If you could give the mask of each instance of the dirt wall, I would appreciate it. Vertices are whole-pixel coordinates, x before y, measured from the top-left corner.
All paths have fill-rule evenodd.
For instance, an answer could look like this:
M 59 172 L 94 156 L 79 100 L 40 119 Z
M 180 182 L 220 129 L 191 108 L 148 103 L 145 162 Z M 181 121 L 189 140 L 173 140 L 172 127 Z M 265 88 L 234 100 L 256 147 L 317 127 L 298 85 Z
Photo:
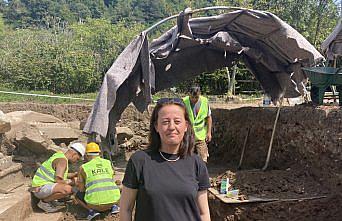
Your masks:
M 52 115 L 66 122 L 75 120 L 86 121 L 92 109 L 92 105 L 78 104 L 52 104 L 30 103 L 12 103 L 0 102 L 0 110 L 6 113 L 14 111 L 33 111 L 41 113 L 48 114 Z M 136 108 L 132 105 L 129 105 L 123 113 L 121 120 L 118 124 L 123 126 L 127 125 L 133 127 L 131 128 L 135 133 L 139 134 L 141 129 L 145 130 L 148 126 L 150 112 L 146 111 L 143 113 L 138 112 Z
M 270 166 L 276 168 L 286 168 L 290 166 L 292 159 L 297 156 L 306 157 L 309 155 L 331 154 L 342 160 L 342 109 L 332 107 L 328 108 L 316 108 L 309 106 L 295 106 L 293 107 L 283 107 L 281 110 L 274 138 Z M 247 142 L 243 164 L 245 168 L 260 168 L 263 166 L 267 153 L 277 110 L 276 108 L 244 107 L 237 109 L 213 109 L 213 118 L 214 126 L 213 141 L 209 145 L 211 160 L 218 162 L 238 165 L 239 159 L 247 132 L 250 127 L 250 133 Z
M 33 111 L 45 114 L 49 114 L 54 116 L 66 122 L 71 121 L 77 120 L 82 121 L 87 119 L 91 111 L 92 107 L 91 105 L 77 104 L 52 104 L 30 103 L 12 103 L 2 102 L 0 105 L 0 110 L 6 113 L 14 111 Z
M 220 177 L 229 177 L 234 188 L 239 189 L 241 193 L 247 196 L 255 196 L 263 198 L 270 198 L 285 199 L 276 202 L 243 204 L 225 204 L 216 199 L 211 194 L 210 207 L 212 220 L 223 221 L 246 220 L 339 220 L 342 216 L 340 207 L 342 199 L 342 154 L 341 140 L 342 136 L 342 110 L 335 107 L 325 107 L 317 108 L 309 106 L 282 107 L 274 139 L 273 147 L 269 166 L 266 171 L 256 170 L 264 166 L 277 108 L 255 108 L 249 107 L 228 110 L 224 109 L 213 109 L 214 127 L 213 141 L 209 145 L 210 155 L 208 168 L 219 167 L 224 170 L 217 176 L 213 177 L 212 184 L 216 185 Z M 242 170 L 237 170 L 241 152 L 248 128 L 251 128 L 242 165 Z M 324 197 L 320 199 L 311 199 L 313 197 Z M 308 197 L 310 200 L 300 200 Z

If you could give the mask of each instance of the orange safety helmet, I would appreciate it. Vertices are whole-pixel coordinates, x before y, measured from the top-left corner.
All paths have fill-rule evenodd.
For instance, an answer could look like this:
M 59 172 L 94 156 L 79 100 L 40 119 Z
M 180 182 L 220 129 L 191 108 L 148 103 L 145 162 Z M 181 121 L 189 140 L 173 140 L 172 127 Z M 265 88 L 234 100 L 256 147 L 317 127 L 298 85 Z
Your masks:
M 99 153 L 101 152 L 100 148 L 98 144 L 94 142 L 91 142 L 87 144 L 86 147 L 86 153 Z

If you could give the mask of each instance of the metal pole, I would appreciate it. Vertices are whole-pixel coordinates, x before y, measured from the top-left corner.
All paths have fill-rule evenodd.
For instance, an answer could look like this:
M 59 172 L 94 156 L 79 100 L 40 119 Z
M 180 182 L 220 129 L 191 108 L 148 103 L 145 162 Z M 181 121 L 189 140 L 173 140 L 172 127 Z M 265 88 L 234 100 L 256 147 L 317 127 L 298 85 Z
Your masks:
M 185 11 L 186 14 L 193 14 L 204 11 L 213 10 L 246 10 L 248 9 L 238 7 L 234 7 L 220 6 L 214 6 L 212 7 L 208 7 L 192 10 L 189 8 L 186 10 Z M 155 28 L 160 25 L 171 19 L 176 18 L 180 15 L 178 13 L 177 15 L 173 15 L 162 20 L 153 25 L 144 31 L 144 32 L 148 33 Z
M 239 165 L 238 164 L 238 169 L 240 169 L 242 164 L 243 158 L 244 156 L 247 143 L 250 132 L 250 127 L 248 127 L 247 133 L 245 138 L 243 146 L 242 151 L 240 158 Z
M 274 136 L 277 124 L 279 118 L 280 110 L 282 106 L 283 100 L 283 99 L 282 97 L 277 111 L 276 117 L 273 128 L 270 142 L 267 156 L 265 164 L 263 168 L 262 169 L 263 171 L 267 169 L 269 162 L 272 148 Z

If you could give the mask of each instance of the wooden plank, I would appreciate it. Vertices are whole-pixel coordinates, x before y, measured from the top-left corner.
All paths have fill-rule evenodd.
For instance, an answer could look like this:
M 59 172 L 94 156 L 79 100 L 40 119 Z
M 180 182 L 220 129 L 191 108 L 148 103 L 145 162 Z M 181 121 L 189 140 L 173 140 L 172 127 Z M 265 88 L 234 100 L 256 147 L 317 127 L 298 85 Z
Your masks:
M 224 195 L 226 194 L 220 194 L 217 190 L 213 188 L 209 188 L 209 192 L 211 193 L 222 202 L 228 204 L 232 204 L 251 203 L 258 203 L 256 202 L 265 203 L 271 203 L 282 202 L 299 201 L 312 200 L 325 198 L 328 197 L 324 195 L 320 196 L 307 197 L 297 198 L 282 199 L 278 198 L 261 198 L 253 196 L 248 196 L 249 199 L 247 200 L 240 200 L 237 198 L 229 198 Z
M 280 200 L 277 198 L 260 198 L 252 196 L 248 196 L 249 199 L 245 200 L 240 200 L 236 197 L 237 198 L 229 198 L 224 194 L 219 194 L 219 193 L 216 189 L 212 188 L 209 188 L 209 192 L 210 192 L 214 195 L 221 201 L 224 203 L 229 204 L 237 204 L 246 203 L 263 202 L 268 202 Z

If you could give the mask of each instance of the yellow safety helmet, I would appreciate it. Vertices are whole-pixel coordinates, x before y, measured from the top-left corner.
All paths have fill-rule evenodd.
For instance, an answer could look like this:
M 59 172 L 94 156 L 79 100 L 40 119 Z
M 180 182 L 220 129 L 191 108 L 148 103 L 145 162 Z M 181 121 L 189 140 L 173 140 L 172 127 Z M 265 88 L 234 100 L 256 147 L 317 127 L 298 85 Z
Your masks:
M 91 142 L 87 144 L 86 147 L 86 153 L 97 153 L 101 152 L 100 148 L 98 144 L 94 142 Z

